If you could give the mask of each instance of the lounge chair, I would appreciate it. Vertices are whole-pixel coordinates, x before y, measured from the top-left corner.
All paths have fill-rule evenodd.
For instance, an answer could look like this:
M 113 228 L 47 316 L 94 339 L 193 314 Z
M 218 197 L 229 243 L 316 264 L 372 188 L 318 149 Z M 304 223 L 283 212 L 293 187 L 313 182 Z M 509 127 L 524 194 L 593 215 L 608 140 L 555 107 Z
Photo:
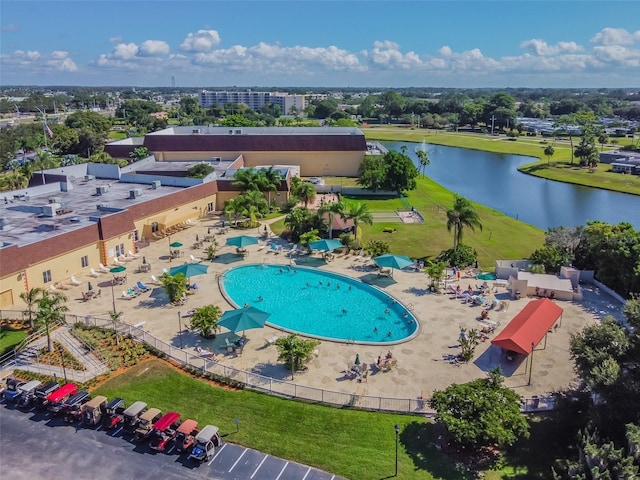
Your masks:
M 60 291 L 53 285 L 50 285 L 49 287 L 52 292 L 56 292 Z
M 190 260 L 194 263 L 200 263 L 204 260 L 203 259 L 194 257 L 193 255 L 190 255 Z
M 140 281 L 139 280 L 136 284 L 137 287 L 144 292 L 148 291 L 151 289 L 145 285 Z
M 70 278 L 70 283 L 75 286 L 79 286 L 83 283 L 76 279 L 74 275 L 73 274 Z
M 150 283 L 154 284 L 159 285 L 161 284 L 160 280 L 154 275 L 151 275 L 151 281 Z
M 140 256 L 139 254 L 135 254 L 130 251 L 128 253 L 129 257 L 131 257 L 135 259 L 139 258 Z
M 108 273 L 110 272 L 110 269 L 106 267 L 106 266 L 101 263 L 99 263 L 99 268 L 101 272 Z
M 364 252 L 362 248 L 356 256 L 355 256 L 353 260 L 356 261 L 360 261 L 363 257 Z
M 113 257 L 114 264 L 118 266 L 122 266 L 126 264 L 125 263 L 121 261 L 116 257 Z
M 265 346 L 269 346 L 275 344 L 279 337 L 275 335 L 266 339 L 265 340 Z
M 122 298 L 125 299 L 131 299 L 135 297 L 135 295 L 131 295 L 128 291 L 122 291 Z
M 152 233 L 152 237 L 157 240 L 159 240 L 163 238 L 163 236 L 158 234 L 159 233 L 153 232 Z
M 97 278 L 98 277 L 104 272 L 99 272 L 91 268 L 90 271 L 90 275 Z

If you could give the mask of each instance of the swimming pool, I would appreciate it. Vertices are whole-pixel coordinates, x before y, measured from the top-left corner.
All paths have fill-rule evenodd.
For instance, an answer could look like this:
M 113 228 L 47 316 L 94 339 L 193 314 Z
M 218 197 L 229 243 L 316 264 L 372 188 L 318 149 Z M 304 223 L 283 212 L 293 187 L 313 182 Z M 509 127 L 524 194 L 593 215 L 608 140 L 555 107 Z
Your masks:
M 301 267 L 290 267 L 278 265 L 247 265 L 230 269 L 221 278 L 220 285 L 225 296 L 238 306 L 248 304 L 270 313 L 268 324 L 288 331 L 327 340 L 346 341 L 360 343 L 389 344 L 407 340 L 418 332 L 418 322 L 414 315 L 405 307 L 383 291 L 349 277 L 321 270 Z

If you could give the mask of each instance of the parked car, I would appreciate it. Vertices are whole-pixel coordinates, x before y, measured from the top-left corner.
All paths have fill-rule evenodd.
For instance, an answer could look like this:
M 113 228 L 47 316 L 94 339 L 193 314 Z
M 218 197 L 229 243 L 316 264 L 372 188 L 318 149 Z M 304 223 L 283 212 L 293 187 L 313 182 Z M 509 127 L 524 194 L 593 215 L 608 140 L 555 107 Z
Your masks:
M 43 385 L 38 380 L 34 380 L 27 383 L 20 387 L 21 393 L 20 397 L 17 400 L 17 407 L 21 409 L 27 409 L 31 407 L 35 399 L 36 390 Z
M 88 391 L 81 390 L 67 399 L 64 403 L 61 412 L 64 419 L 67 423 L 73 423 L 81 418 L 81 407 L 92 398 Z
M 199 462 L 204 462 L 211 459 L 214 456 L 216 448 L 220 447 L 222 443 L 218 427 L 210 425 L 206 425 L 196 436 L 195 443 L 188 458 L 193 459 Z
M 129 433 L 133 433 L 137 427 L 139 421 L 139 417 L 145 412 L 147 408 L 147 403 L 140 401 L 135 402 L 123 412 L 123 429 Z
M 48 411 L 55 415 L 61 412 L 64 406 L 64 404 L 69 398 L 78 393 L 78 387 L 74 384 L 69 383 L 64 385 L 55 390 L 46 397 L 47 404 L 46 407 Z
M 159 451 L 164 451 L 168 444 L 173 441 L 177 433 L 177 429 L 180 424 L 180 414 L 176 412 L 168 412 L 153 424 L 152 430 L 149 434 L 150 439 L 149 444 L 150 448 Z
M 122 423 L 124 419 L 125 403 L 122 398 L 117 397 L 106 404 L 105 408 L 105 412 L 102 419 L 102 424 L 104 429 L 109 430 L 114 428 Z
M 98 425 L 101 421 L 105 412 L 107 403 L 107 398 L 104 396 L 97 396 L 82 405 L 81 410 L 81 416 L 84 425 L 94 426 Z
M 175 446 L 177 453 L 185 452 L 190 453 L 191 449 L 195 443 L 195 437 L 199 434 L 198 423 L 196 420 L 188 419 L 181 423 L 177 430 L 175 441 Z
M 150 408 L 140 415 L 136 430 L 135 431 L 135 441 L 141 441 L 146 440 L 149 436 L 153 428 L 153 424 L 157 421 L 162 417 L 162 413 L 160 409 L 154 408 Z
M 35 397 L 34 402 L 36 409 L 41 410 L 47 409 L 48 402 L 47 397 L 61 386 L 56 381 L 52 381 L 40 387 L 39 387 L 35 391 Z

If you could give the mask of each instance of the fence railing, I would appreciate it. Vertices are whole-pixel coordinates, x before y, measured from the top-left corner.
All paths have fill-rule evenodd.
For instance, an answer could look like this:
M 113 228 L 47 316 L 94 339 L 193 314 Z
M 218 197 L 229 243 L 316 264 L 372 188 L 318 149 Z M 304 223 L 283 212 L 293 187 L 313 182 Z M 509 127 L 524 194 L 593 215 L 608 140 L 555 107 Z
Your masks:
M 152 347 L 183 366 L 190 366 L 200 370 L 242 383 L 245 387 L 273 395 L 338 406 L 344 406 L 372 410 L 430 415 L 434 415 L 435 411 L 429 407 L 427 398 L 398 398 L 366 395 L 358 388 L 352 393 L 339 392 L 305 385 L 289 381 L 272 378 L 249 371 L 238 369 L 191 353 L 171 345 L 147 332 L 140 327 L 121 322 L 114 322 L 110 319 L 87 315 L 66 314 L 66 323 L 81 323 L 85 325 L 111 329 L 115 326 L 118 333 L 131 335 L 131 337 Z M 535 397 L 524 399 L 521 411 L 529 412 L 550 410 L 554 408 L 553 397 Z M 0 311 L 0 318 L 5 318 L 6 311 Z

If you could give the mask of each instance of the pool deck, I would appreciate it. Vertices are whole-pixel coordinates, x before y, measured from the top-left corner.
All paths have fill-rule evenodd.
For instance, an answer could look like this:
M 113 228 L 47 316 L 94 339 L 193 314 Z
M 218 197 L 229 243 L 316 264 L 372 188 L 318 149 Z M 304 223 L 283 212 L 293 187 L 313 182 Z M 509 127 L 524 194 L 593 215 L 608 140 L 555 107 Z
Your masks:
M 576 380 L 569 352 L 569 340 L 571 334 L 596 321 L 605 313 L 613 312 L 620 316 L 621 305 L 601 292 L 587 292 L 590 300 L 584 304 L 556 301 L 564 310 L 560 327 L 552 330 L 535 350 L 530 386 L 527 361 L 522 359 L 510 363 L 488 339 L 478 345 L 474 359 L 467 364 L 450 363 L 446 357 L 460 353 L 457 344 L 460 328 L 479 328 L 480 307 L 467 304 L 449 294 L 432 294 L 427 291 L 427 277 L 422 273 L 395 270 L 392 278 L 378 277 L 375 271 L 366 266 L 373 264 L 352 256 L 338 256 L 328 264 L 317 255 L 292 258 L 301 265 L 344 274 L 376 285 L 411 309 L 421 325 L 417 336 L 409 341 L 389 347 L 322 341 L 306 372 L 296 374 L 294 382 L 307 386 L 348 393 L 358 392 L 374 396 L 417 399 L 454 383 L 458 384 L 485 377 L 488 370 L 499 365 L 506 375 L 505 384 L 524 397 L 543 395 L 566 387 Z M 236 256 L 235 247 L 223 246 L 227 237 L 244 234 L 257 236 L 264 231 L 264 225 L 252 230 L 231 230 L 218 235 L 218 218 L 204 219 L 196 226 L 171 236 L 171 240 L 184 243 L 185 257 L 170 263 L 168 257 L 169 247 L 166 239 L 154 241 L 140 251 L 141 258 L 127 264 L 128 286 L 132 286 L 139 280 L 150 287 L 151 275 L 160 276 L 163 269 L 189 261 L 189 255 L 204 257 L 204 248 L 190 249 L 197 234 L 201 240 L 209 230 L 215 234 L 219 245 L 215 262 L 205 262 L 209 267 L 208 274 L 191 278 L 200 287 L 194 295 L 189 295 L 185 305 L 179 307 L 166 304 L 163 288 L 157 288 L 132 300 L 120 299 L 124 286 L 115 286 L 116 308 L 124 313 L 123 320 L 133 325 L 139 325 L 153 335 L 177 347 L 180 343 L 178 313 L 182 313 L 182 340 L 185 349 L 196 355 L 196 347 L 211 347 L 223 364 L 283 379 L 291 378 L 290 372 L 277 362 L 277 346 L 268 344 L 267 339 L 283 335 L 282 331 L 269 327 L 246 331 L 248 342 L 241 356 L 227 355 L 221 345 L 222 334 L 216 341 L 203 339 L 196 333 L 188 331 L 187 310 L 210 304 L 218 305 L 224 312 L 232 308 L 223 296 L 218 285 L 218 276 L 230 268 L 249 263 L 289 264 L 291 260 L 285 253 L 276 255 L 267 247 L 259 250 L 257 245 L 247 247 L 248 256 Z M 101 296 L 87 302 L 82 302 L 82 291 L 86 290 L 86 284 L 67 290 L 69 313 L 107 317 L 112 307 L 111 274 L 106 273 L 99 278 L 75 276 L 102 290 Z M 397 360 L 397 367 L 388 372 L 377 372 L 374 367 L 365 384 L 346 378 L 344 372 L 358 353 L 362 362 L 374 363 L 377 357 L 385 354 L 389 349 Z M 510 300 L 509 311 L 491 312 L 489 319 L 500 324 L 489 337 L 495 336 L 532 298 Z M 136 273 L 143 254 L 152 269 L 145 273 Z M 460 281 L 462 288 L 483 283 L 475 279 L 463 277 Z M 507 291 L 500 287 L 494 296 L 499 299 L 508 299 Z M 283 240 L 271 234 L 269 241 L 288 246 Z

